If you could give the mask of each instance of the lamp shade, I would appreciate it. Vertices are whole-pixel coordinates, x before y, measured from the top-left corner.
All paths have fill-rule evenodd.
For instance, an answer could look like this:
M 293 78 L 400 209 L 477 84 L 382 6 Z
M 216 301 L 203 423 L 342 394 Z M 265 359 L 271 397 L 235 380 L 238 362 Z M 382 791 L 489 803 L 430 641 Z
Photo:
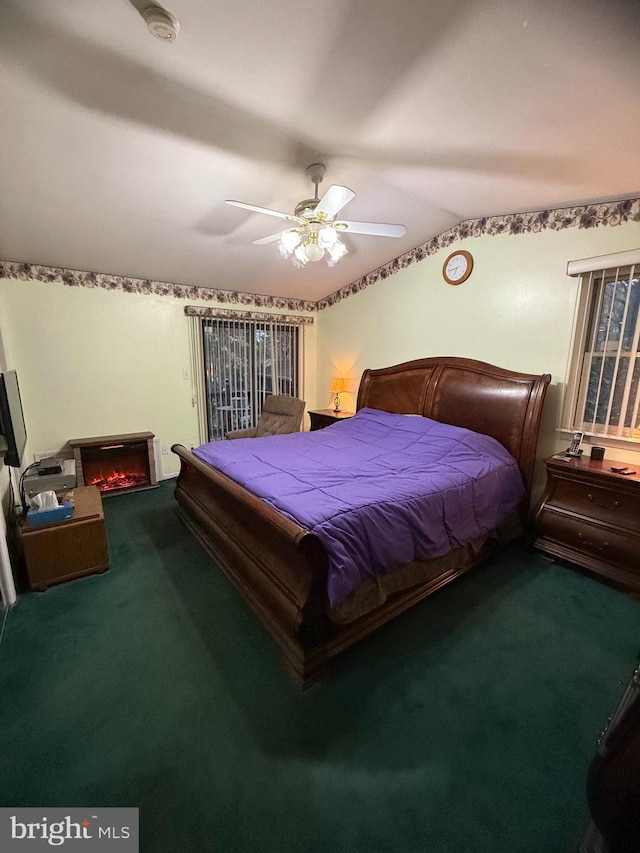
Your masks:
M 331 382 L 330 389 L 329 388 L 330 393 L 338 394 L 348 391 L 348 382 L 346 378 L 340 377 L 334 377 Z

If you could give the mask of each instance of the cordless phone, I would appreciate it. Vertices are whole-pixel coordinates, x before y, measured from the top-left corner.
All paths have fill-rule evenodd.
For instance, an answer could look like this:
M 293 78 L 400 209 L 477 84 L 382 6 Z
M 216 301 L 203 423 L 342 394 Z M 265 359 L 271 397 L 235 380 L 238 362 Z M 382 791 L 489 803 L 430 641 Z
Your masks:
M 566 452 L 567 456 L 580 456 L 584 452 L 580 449 L 580 445 L 583 437 L 583 433 L 579 431 L 574 432 L 572 440 L 570 445 Z

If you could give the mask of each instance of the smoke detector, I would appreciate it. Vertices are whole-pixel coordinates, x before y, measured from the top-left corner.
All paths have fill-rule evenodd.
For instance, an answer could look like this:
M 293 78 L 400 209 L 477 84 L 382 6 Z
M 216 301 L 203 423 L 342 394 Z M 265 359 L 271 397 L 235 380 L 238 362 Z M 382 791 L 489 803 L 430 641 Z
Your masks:
M 171 42 L 175 41 L 180 25 L 176 18 L 166 10 L 158 6 L 150 6 L 143 10 L 141 14 L 146 23 L 149 30 L 154 36 L 160 40 L 167 42 Z

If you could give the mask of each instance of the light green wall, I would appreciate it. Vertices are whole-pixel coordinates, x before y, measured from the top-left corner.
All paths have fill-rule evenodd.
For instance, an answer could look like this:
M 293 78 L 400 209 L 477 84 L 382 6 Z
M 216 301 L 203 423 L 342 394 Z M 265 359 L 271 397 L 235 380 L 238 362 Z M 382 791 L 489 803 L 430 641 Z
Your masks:
M 356 386 L 363 370 L 430 355 L 470 356 L 512 369 L 553 375 L 545 409 L 539 452 L 541 457 L 562 447 L 567 440 L 556 432 L 563 387 L 565 381 L 579 281 L 566 276 L 566 264 L 570 260 L 640 247 L 640 223 L 589 229 L 569 228 L 530 234 L 487 236 L 463 240 L 316 314 L 316 325 L 306 327 L 305 397 L 308 409 L 330 407 L 333 398 L 328 389 L 332 375 L 351 375 Z M 27 453 L 61 450 L 69 438 L 151 430 L 165 446 L 197 440 L 197 417 L 191 402 L 192 384 L 182 376 L 190 367 L 185 301 L 172 298 L 0 278 L 0 324 L 9 366 L 19 371 L 29 434 Z M 447 254 L 457 247 L 471 250 L 476 264 L 470 278 L 460 286 L 446 285 L 440 272 Z M 161 458 L 163 477 L 177 474 L 177 458 L 170 454 Z M 342 408 L 353 409 L 356 395 L 342 395 Z M 615 450 L 615 458 L 634 461 L 634 453 Z
M 188 322 L 183 310 L 187 302 L 169 297 L 68 286 L 62 284 L 4 279 L 0 281 L 0 321 L 8 367 L 18 371 L 28 433 L 26 461 L 33 461 L 33 452 L 62 451 L 68 439 L 152 430 L 161 445 L 198 443 L 197 410 L 193 407 Z M 306 326 L 307 355 L 305 369 L 305 395 L 315 395 L 315 326 Z M 176 475 L 179 469 L 178 458 L 170 452 L 161 457 L 161 477 Z
M 588 229 L 570 228 L 515 235 L 484 236 L 462 240 L 319 313 L 318 332 L 318 389 L 328 388 L 331 377 L 335 372 L 359 378 L 364 369 L 381 367 L 420 357 L 449 355 L 479 359 L 505 368 L 532 373 L 552 373 L 542 427 L 539 456 L 546 455 L 566 446 L 566 438 L 556 433 L 563 388 L 565 384 L 579 280 L 566 276 L 567 261 L 640 247 L 640 224 L 632 223 Z M 456 248 L 464 248 L 474 255 L 474 270 L 468 280 L 457 287 L 446 284 L 441 273 L 445 258 Z M 633 461 L 633 455 L 616 449 L 614 457 Z M 342 408 L 352 408 L 356 399 L 345 395 Z

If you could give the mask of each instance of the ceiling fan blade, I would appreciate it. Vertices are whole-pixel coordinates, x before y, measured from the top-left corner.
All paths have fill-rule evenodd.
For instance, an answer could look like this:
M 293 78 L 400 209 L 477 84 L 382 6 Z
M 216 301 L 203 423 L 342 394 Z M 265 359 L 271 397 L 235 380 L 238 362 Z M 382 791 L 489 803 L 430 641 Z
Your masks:
M 342 220 L 335 223 L 335 227 L 340 232 L 359 234 L 363 234 L 398 238 L 404 236 L 407 230 L 406 226 L 398 224 L 392 224 L 348 221 Z
M 257 239 L 252 241 L 252 244 L 257 245 L 262 245 L 270 243 L 280 239 L 283 232 L 281 231 L 274 234 L 269 235 L 265 237 Z
M 318 204 L 315 209 L 315 214 L 324 213 L 327 218 L 331 219 L 350 201 L 355 197 L 355 193 L 347 187 L 336 185 L 331 185 Z
M 227 204 L 249 210 L 255 212 L 269 215 L 295 222 L 302 224 L 306 223 L 302 218 L 293 214 L 290 214 L 245 203 L 233 200 L 225 200 Z

